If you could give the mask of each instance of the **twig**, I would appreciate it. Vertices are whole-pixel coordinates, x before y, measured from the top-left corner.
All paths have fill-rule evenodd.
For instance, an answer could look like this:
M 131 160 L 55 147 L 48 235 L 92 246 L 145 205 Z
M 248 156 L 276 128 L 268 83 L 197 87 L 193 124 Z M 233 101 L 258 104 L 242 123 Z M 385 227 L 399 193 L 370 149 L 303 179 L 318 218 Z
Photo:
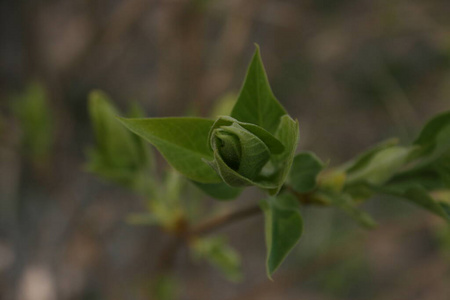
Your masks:
M 189 235 L 193 236 L 198 235 L 206 234 L 216 230 L 220 228 L 233 223 L 237 221 L 245 219 L 252 216 L 261 214 L 261 210 L 258 204 L 253 205 L 243 209 L 239 209 L 205 221 L 195 226 L 189 231 Z

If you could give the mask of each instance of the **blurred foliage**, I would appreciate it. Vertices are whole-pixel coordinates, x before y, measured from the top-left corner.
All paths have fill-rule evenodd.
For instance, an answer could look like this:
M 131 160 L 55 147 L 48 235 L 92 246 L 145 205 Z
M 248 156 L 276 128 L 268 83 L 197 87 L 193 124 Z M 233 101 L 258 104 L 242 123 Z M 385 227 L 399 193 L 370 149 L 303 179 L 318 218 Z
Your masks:
M 224 238 L 219 236 L 212 237 L 195 239 L 192 243 L 193 254 L 195 259 L 204 259 L 208 261 L 220 271 L 221 271 L 226 278 L 232 281 L 239 281 L 242 279 L 241 264 L 241 259 L 239 254 L 234 249 L 229 246 Z
M 49 161 L 54 139 L 54 121 L 48 97 L 48 94 L 43 85 L 36 82 L 28 85 L 24 91 L 16 95 L 11 98 L 11 106 L 14 113 L 18 120 L 22 135 L 22 143 L 25 154 L 37 165 L 45 165 Z
M 116 118 L 120 114 L 117 110 L 111 103 L 110 99 L 105 93 L 98 91 L 93 91 L 89 97 L 89 111 L 96 138 L 96 146 L 88 150 L 88 160 L 87 169 L 91 172 L 115 182 L 144 193 L 151 187 L 148 183 L 148 173 L 151 172 L 152 164 L 152 154 L 149 147 L 138 137 L 124 128 Z M 137 117 L 142 117 L 142 110 L 136 104 L 131 107 L 131 115 Z

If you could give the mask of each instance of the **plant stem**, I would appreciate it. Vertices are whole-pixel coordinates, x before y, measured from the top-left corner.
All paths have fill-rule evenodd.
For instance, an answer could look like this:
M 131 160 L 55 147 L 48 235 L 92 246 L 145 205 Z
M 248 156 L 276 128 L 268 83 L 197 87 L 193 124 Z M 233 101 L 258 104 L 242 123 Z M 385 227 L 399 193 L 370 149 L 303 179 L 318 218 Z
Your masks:
M 218 229 L 225 226 L 235 222 L 255 215 L 259 215 L 262 212 L 258 204 L 256 204 L 242 209 L 238 209 L 230 212 L 205 221 L 195 226 L 189 231 L 189 235 L 200 235 L 209 233 Z

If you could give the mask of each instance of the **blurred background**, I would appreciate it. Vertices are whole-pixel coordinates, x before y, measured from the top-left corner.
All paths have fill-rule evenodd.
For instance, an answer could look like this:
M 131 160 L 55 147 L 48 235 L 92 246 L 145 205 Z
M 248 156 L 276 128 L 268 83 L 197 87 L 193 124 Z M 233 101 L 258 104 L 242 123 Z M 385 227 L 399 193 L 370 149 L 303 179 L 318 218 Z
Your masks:
M 232 283 L 205 261 L 193 259 L 184 247 L 176 254 L 170 279 L 163 282 L 157 277 L 158 259 L 170 237 L 155 226 L 137 226 L 125 221 L 129 214 L 145 211 L 145 201 L 134 193 L 86 171 L 86 149 L 95 143 L 87 106 L 88 93 L 95 88 L 105 91 L 123 112 L 132 102 L 140 104 L 147 116 L 211 115 L 217 101 L 237 95 L 256 43 L 260 45 L 262 55 L 274 93 L 287 110 L 300 121 L 300 150 L 312 150 L 332 166 L 341 163 L 378 141 L 395 136 L 406 143 L 412 140 L 427 118 L 450 107 L 450 2 L 443 0 L 416 1 L 320 0 L 82 0 L 1 0 L 0 8 L 0 298 L 29 300 L 78 299 L 308 299 L 312 300 L 339 299 L 450 299 L 450 230 L 442 220 L 405 202 L 388 198 L 372 199 L 363 205 L 381 225 L 370 231 L 362 229 L 345 215 L 332 209 L 303 207 L 304 237 L 270 282 L 265 273 L 265 248 L 262 217 L 254 217 L 219 230 L 241 257 L 243 278 Z M 250 189 L 234 202 L 225 203 L 203 198 L 195 200 L 207 216 L 210 211 L 224 211 L 259 201 L 263 195 L 254 189 Z M 156 154 L 158 169 L 165 169 L 163 160 Z

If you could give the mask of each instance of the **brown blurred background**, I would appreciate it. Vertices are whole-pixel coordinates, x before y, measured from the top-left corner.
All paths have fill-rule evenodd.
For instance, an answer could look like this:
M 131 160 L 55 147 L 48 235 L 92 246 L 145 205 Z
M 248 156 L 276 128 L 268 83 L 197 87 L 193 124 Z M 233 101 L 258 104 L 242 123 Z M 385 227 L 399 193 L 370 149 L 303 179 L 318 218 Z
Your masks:
M 427 118 L 450 107 L 450 2 L 445 0 L 414 1 L 322 0 L 159 0 L 1 0 L 0 5 L 0 113 L 0 299 L 46 300 L 61 299 L 151 299 L 158 254 L 169 237 L 154 227 L 132 226 L 123 221 L 126 215 L 143 209 L 142 201 L 131 193 L 83 171 L 85 148 L 94 142 L 87 112 L 87 94 L 94 88 L 105 90 L 122 109 L 132 100 L 142 105 L 149 116 L 179 116 L 187 113 L 207 116 L 217 100 L 229 93 L 238 92 L 255 44 L 259 44 L 274 93 L 287 109 L 300 123 L 301 149 L 314 151 L 324 160 L 335 166 L 375 143 L 393 136 L 409 142 Z M 174 267 L 177 283 L 170 287 L 177 290 L 179 299 L 371 299 L 450 300 L 450 232 L 441 220 L 404 202 L 386 198 L 370 200 L 365 206 L 381 225 L 373 231 L 364 231 L 342 214 L 330 209 L 304 208 L 305 232 L 299 245 L 270 282 L 265 276 L 265 250 L 262 218 L 256 217 L 221 230 L 242 256 L 244 279 L 239 283 L 230 283 L 206 263 L 191 261 L 185 249 L 178 253 Z M 12 108 L 15 96 L 37 80 L 47 89 L 53 119 L 54 142 L 48 162 L 37 165 L 31 162 L 22 146 L 20 124 Z M 220 209 L 257 201 L 262 195 L 251 189 L 233 203 L 215 205 Z M 206 199 L 203 204 L 210 207 L 213 200 Z

